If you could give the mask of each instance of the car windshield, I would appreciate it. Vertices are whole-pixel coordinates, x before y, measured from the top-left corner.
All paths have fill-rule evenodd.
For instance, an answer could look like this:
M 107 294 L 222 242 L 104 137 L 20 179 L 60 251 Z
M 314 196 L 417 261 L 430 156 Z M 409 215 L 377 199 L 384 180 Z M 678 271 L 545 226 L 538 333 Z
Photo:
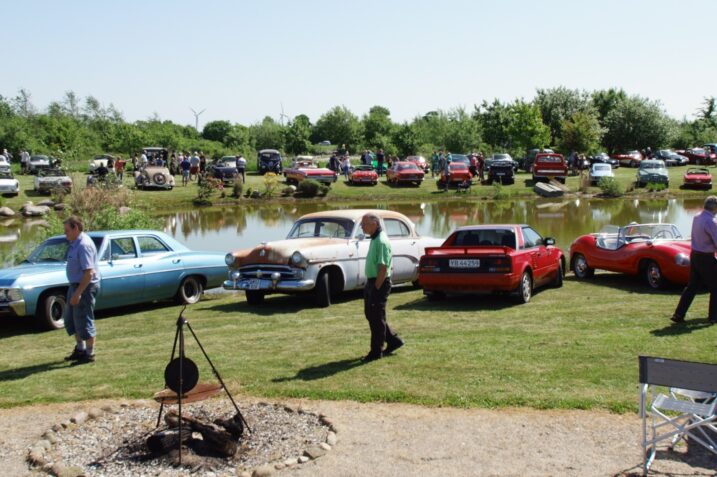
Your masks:
M 44 177 L 63 177 L 66 175 L 63 171 L 55 169 L 49 169 L 39 173 L 39 176 Z
M 619 237 L 622 241 L 628 243 L 635 240 L 646 239 L 644 240 L 657 239 L 682 239 L 682 236 L 676 226 L 672 224 L 632 224 L 627 226 L 620 228 Z
M 272 153 L 264 152 L 266 153 L 261 153 L 260 156 L 261 160 L 272 161 L 276 161 L 280 160 L 280 155 L 277 153 Z
M 692 148 L 692 153 L 697 154 L 705 154 L 705 150 L 700 148 L 694 148 L 693 150 Z
M 660 162 L 644 162 L 640 164 L 640 169 L 660 169 L 664 168 L 664 165 Z
M 404 164 L 399 164 L 397 165 L 397 169 L 398 171 L 409 170 L 416 170 L 418 169 L 416 165 L 412 163 L 408 163 Z
M 561 162 L 561 157 L 557 156 L 542 156 L 537 158 L 538 161 L 541 162 L 556 163 Z
M 368 165 L 360 165 L 355 167 L 355 170 L 360 171 L 373 171 L 374 169 L 372 166 Z
M 504 160 L 511 159 L 510 155 L 506 154 L 494 154 L 493 156 L 493 160 Z
M 469 163 L 469 158 L 468 160 L 467 156 L 459 154 L 453 154 L 452 157 L 452 162 L 456 162 Z
M 476 230 L 462 230 L 457 232 L 452 240 L 448 239 L 449 244 L 455 246 L 507 246 L 515 249 L 516 241 L 514 231 L 507 229 L 480 229 Z
M 31 162 L 47 161 L 49 160 L 48 156 L 32 156 L 31 158 Z
M 608 164 L 595 164 L 593 167 L 595 171 L 609 171 L 611 170 L 611 166 Z
M 54 262 L 65 262 L 69 245 L 69 243 L 65 237 L 55 237 L 45 241 L 36 248 L 35 248 L 24 262 L 29 263 Z M 97 250 L 101 248 L 103 237 L 91 237 Z
M 297 221 L 286 238 L 289 239 L 318 237 L 335 238 L 350 238 L 353 230 L 354 224 L 350 219 L 332 218 L 314 218 Z
M 467 169 L 466 165 L 462 163 L 451 163 L 448 167 L 452 170 L 462 170 Z

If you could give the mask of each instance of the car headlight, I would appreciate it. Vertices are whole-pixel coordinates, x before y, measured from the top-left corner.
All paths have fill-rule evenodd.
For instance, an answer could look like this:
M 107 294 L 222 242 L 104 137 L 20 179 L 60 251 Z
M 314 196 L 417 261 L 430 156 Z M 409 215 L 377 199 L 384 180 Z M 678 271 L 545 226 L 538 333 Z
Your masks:
M 295 251 L 291 256 L 290 260 L 291 264 L 297 267 L 305 268 L 307 266 L 308 262 L 304 256 L 298 251 Z
M 233 254 L 232 253 L 228 253 L 225 257 L 225 262 L 227 266 L 231 266 L 235 261 L 235 258 Z
M 230 276 L 233 281 L 237 281 L 240 277 L 241 279 L 241 273 L 238 271 L 232 271 L 230 274 Z
M 0 301 L 11 301 L 9 302 L 19 301 L 23 299 L 22 293 L 20 289 L 0 289 Z
M 678 253 L 675 257 L 675 263 L 680 266 L 689 266 L 690 264 L 690 257 L 683 253 Z

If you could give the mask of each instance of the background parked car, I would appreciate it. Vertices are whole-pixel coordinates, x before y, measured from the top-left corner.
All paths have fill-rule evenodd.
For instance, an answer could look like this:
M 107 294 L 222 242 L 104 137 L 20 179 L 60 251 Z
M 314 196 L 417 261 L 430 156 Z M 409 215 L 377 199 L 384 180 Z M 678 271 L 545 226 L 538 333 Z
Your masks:
M 28 167 L 28 172 L 31 174 L 37 174 L 41 170 L 51 169 L 55 159 L 45 155 L 33 155 L 30 159 Z
M 492 160 L 489 164 L 487 170 L 487 182 L 490 186 L 494 181 L 503 184 L 512 184 L 516 181 L 514 176 L 515 172 L 514 162 L 510 159 L 495 159 L 496 155 L 494 155 Z M 507 153 L 505 156 L 511 157 Z
M 538 153 L 554 153 L 553 149 L 545 148 L 536 148 L 528 151 L 525 157 L 522 161 L 521 167 L 527 172 L 532 172 L 533 165 L 536 157 Z
M 634 150 L 626 152 L 614 154 L 612 157 L 619 161 L 620 165 L 626 167 L 638 167 L 643 158 L 642 154 L 638 150 Z
M 715 164 L 715 159 L 716 155 L 712 153 L 707 149 L 703 148 L 690 148 L 684 151 L 684 155 L 688 157 L 690 165 L 711 165 Z
M 601 163 L 596 163 L 591 166 L 589 173 L 589 180 L 591 185 L 597 185 L 601 179 L 607 177 L 614 178 L 614 175 L 611 164 Z
M 34 189 L 36 192 L 49 194 L 56 189 L 62 189 L 68 192 L 72 189 L 73 183 L 72 179 L 61 168 L 59 168 L 40 170 L 34 180 Z
M 263 149 L 258 152 L 257 163 L 257 169 L 260 174 L 265 174 L 268 172 L 272 172 L 276 174 L 282 174 L 283 169 L 281 153 L 274 149 Z
M 18 196 L 20 189 L 19 181 L 13 177 L 14 176 L 10 170 L 0 170 L 0 194 L 4 196 Z
M 226 156 L 221 159 L 213 163 L 209 168 L 210 175 L 214 178 L 220 180 L 225 184 L 230 184 L 235 182 L 238 172 L 236 166 L 236 160 L 235 156 Z
M 618 160 L 610 157 L 606 152 L 600 152 L 588 158 L 590 165 L 599 163 L 608 164 L 614 168 L 618 168 L 620 165 Z
M 665 184 L 665 186 L 669 186 L 669 175 L 664 161 L 655 159 L 649 159 L 641 162 L 636 175 L 636 183 L 638 187 L 643 187 L 649 183 L 660 184 Z
M 467 187 L 471 185 L 472 177 L 468 165 L 462 162 L 451 162 L 448 167 L 448 173 L 441 171 L 437 184 L 438 188 L 442 189 L 446 187 L 446 185 L 456 187 L 466 186 Z
M 682 188 L 696 188 L 708 190 L 712 188 L 712 176 L 709 170 L 703 167 L 697 168 L 693 167 L 688 168 L 683 177 L 683 183 Z
M 534 182 L 538 180 L 547 179 L 555 179 L 561 183 L 565 183 L 568 173 L 567 163 L 562 155 L 554 153 L 539 153 L 536 154 L 532 169 L 532 177 Z
M 114 162 L 115 158 L 113 156 L 104 154 L 105 155 L 100 155 L 96 156 L 91 160 L 89 161 L 88 168 L 88 172 L 91 173 L 95 172 L 101 165 L 107 168 L 108 161 L 111 157 Z
M 387 178 L 387 182 L 397 185 L 404 184 L 411 184 L 416 186 L 420 186 L 424 178 L 424 171 L 418 167 L 418 165 L 413 162 L 403 161 L 397 161 L 388 168 L 386 174 Z
M 689 163 L 689 159 L 686 157 L 678 154 L 669 149 L 657 150 L 654 155 L 654 159 L 664 160 L 666 166 L 670 167 L 687 165 Z
M 139 190 L 151 189 L 157 189 L 172 190 L 175 184 L 174 178 L 170 173 L 167 167 L 148 166 L 140 171 L 134 171 L 135 183 Z
M 353 185 L 366 184 L 373 185 L 377 185 L 378 181 L 378 175 L 374 168 L 370 165 L 358 165 L 353 168 L 349 173 L 348 179 L 349 183 Z
M 417 155 L 408 155 L 404 160 L 408 162 L 413 162 L 425 173 L 429 172 L 430 167 L 427 161 L 423 156 Z

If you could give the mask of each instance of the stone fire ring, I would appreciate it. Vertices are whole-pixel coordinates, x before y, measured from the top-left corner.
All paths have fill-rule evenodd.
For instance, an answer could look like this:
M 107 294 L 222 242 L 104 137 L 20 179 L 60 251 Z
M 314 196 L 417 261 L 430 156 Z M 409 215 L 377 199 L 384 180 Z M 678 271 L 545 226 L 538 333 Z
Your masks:
M 157 413 L 158 409 L 154 402 L 141 400 L 99 407 L 89 407 L 85 410 L 77 413 L 68 419 L 53 425 L 42 434 L 42 438 L 33 444 L 28 450 L 26 459 L 32 467 L 58 477 L 85 477 L 99 472 L 86 469 L 82 466 L 58 458 L 58 448 L 63 445 L 67 437 L 79 432 L 85 435 L 91 435 L 94 423 L 99 422 L 104 418 L 115 416 L 121 417 L 132 410 L 145 409 Z M 235 475 L 239 477 L 264 477 L 273 475 L 282 469 L 296 467 L 324 456 L 336 446 L 338 430 L 332 420 L 323 414 L 307 410 L 301 406 L 291 406 L 283 404 L 273 404 L 258 401 L 257 406 L 272 406 L 281 411 L 316 418 L 326 431 L 326 437 L 322 442 L 310 444 L 308 447 L 297 449 L 293 456 L 279 460 L 263 462 L 248 468 L 240 464 L 231 472 L 210 472 L 215 475 Z M 161 470 L 160 475 L 173 475 L 172 473 L 186 473 L 187 469 L 171 467 L 154 466 L 153 471 Z M 251 423 L 251 419 L 240 405 L 241 410 Z

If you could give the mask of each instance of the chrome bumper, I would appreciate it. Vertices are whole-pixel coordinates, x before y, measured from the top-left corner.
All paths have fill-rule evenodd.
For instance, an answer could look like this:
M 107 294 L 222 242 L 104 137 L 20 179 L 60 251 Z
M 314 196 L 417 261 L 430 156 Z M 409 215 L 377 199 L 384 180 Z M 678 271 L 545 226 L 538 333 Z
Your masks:
M 17 300 L 19 301 L 5 302 L 0 303 L 0 315 L 11 314 L 15 316 L 25 316 L 26 312 L 26 305 L 24 300 Z
M 252 291 L 256 290 L 265 291 L 284 291 L 288 292 L 295 291 L 305 291 L 312 290 L 315 285 L 315 281 L 310 279 L 300 280 L 280 280 L 274 281 L 270 279 L 249 278 L 243 279 L 235 280 L 225 280 L 222 287 L 226 290 L 248 290 Z

